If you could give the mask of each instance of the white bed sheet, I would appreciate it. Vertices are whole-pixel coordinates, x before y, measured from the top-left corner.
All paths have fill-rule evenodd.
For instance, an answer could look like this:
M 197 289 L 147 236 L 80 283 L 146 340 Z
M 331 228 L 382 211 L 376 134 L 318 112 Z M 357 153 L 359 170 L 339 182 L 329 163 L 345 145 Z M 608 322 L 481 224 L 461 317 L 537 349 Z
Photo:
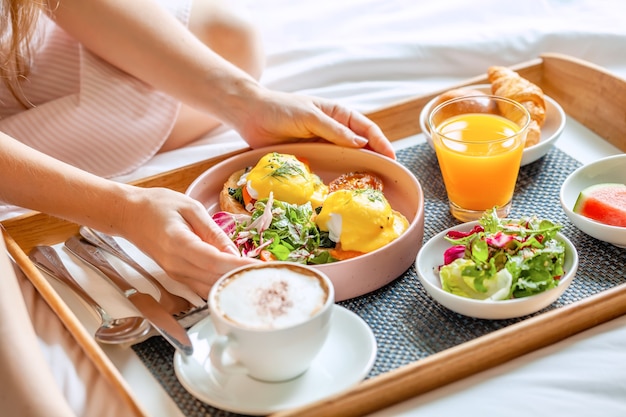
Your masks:
M 626 26 L 624 16 L 626 5 L 622 0 L 578 0 L 513 2 L 493 0 L 444 0 L 429 2 L 413 0 L 241 0 L 249 7 L 261 30 L 268 55 L 268 66 L 261 82 L 274 89 L 328 97 L 365 112 L 414 96 L 430 92 L 483 73 L 489 65 L 511 65 L 535 58 L 545 52 L 560 52 L 595 63 L 626 79 Z M 587 416 L 591 415 L 626 416 L 626 318 L 620 318 L 555 345 L 375 414 L 380 416 L 504 415 L 508 416 L 551 415 Z M 119 179 L 126 181 L 152 175 L 247 146 L 233 131 L 226 130 L 203 138 L 191 147 L 162 154 L 135 172 Z M 600 154 L 618 152 L 607 146 L 595 148 L 595 153 L 560 146 L 577 157 L 588 159 Z M 151 399 L 144 404 L 159 416 L 164 411 L 150 407 Z
M 577 0 L 512 2 L 492 0 L 443 0 L 431 2 L 411 0 L 264 0 L 239 0 L 251 13 L 259 27 L 267 53 L 267 68 L 261 80 L 264 85 L 274 89 L 331 98 L 365 113 L 417 95 L 425 94 L 484 73 L 489 65 L 512 65 L 536 58 L 543 52 L 559 52 L 590 61 L 626 78 L 626 24 L 623 17 L 626 5 L 618 0 Z M 155 174 L 246 146 L 237 134 L 227 129 L 215 134 L 208 135 L 187 148 L 159 155 L 137 171 L 118 179 L 127 181 Z

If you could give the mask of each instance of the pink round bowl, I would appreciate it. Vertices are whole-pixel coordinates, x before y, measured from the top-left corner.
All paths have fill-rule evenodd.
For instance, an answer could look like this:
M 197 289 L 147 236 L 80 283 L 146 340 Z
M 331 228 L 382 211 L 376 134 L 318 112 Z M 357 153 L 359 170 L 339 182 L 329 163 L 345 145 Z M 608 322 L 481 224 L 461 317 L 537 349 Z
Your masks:
M 371 151 L 341 147 L 335 145 L 318 143 L 302 143 L 300 144 L 288 144 L 252 150 L 235 156 L 215 165 L 200 175 L 186 190 L 186 194 L 201 202 L 211 214 L 219 211 L 219 195 L 224 183 L 233 172 L 256 164 L 259 159 L 268 152 L 276 152 L 290 154 L 306 158 L 312 171 L 318 175 L 326 183 L 345 173 L 352 171 L 366 171 L 377 175 L 382 179 L 384 186 L 383 192 L 393 208 L 403 214 L 408 220 L 410 225 L 403 235 L 378 250 L 350 259 L 328 264 L 314 266 L 329 276 L 335 288 L 336 302 L 360 296 L 380 288 L 402 275 L 414 262 L 423 240 L 424 224 L 424 198 L 421 186 L 413 174 L 398 162 Z

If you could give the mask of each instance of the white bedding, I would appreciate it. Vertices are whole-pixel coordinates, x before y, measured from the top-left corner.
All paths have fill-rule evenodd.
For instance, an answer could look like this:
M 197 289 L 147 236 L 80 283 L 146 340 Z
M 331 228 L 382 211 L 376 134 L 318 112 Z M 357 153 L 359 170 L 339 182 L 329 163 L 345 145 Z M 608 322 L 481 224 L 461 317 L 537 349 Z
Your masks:
M 626 5 L 618 0 L 597 1 L 579 0 L 513 2 L 492 0 L 449 0 L 429 2 L 410 0 L 327 0 L 310 1 L 295 0 L 238 0 L 246 5 L 260 28 L 268 55 L 267 68 L 261 81 L 270 88 L 332 98 L 365 113 L 407 98 L 431 92 L 484 73 L 489 65 L 512 65 L 536 58 L 543 52 L 559 52 L 590 61 L 626 78 L 626 24 L 620 11 L 626 11 Z M 126 181 L 154 174 L 247 145 L 232 131 L 223 131 L 196 141 L 197 147 L 174 151 L 159 155 L 144 167 L 119 179 Z
M 365 112 L 414 96 L 430 92 L 483 73 L 489 65 L 511 65 L 535 58 L 544 52 L 560 52 L 595 63 L 626 79 L 626 4 L 620 0 L 532 0 L 525 2 L 489 0 L 444 0 L 427 2 L 414 0 L 242 0 L 250 9 L 262 32 L 268 56 L 268 67 L 261 81 L 271 88 L 332 98 Z M 382 416 L 504 415 L 508 416 L 549 415 L 590 416 L 626 416 L 626 318 L 621 318 L 561 343 L 376 414 Z M 130 180 L 158 173 L 246 146 L 231 130 L 205 137 L 193 147 L 162 154 L 134 173 L 119 180 Z M 617 152 L 609 147 L 606 152 Z

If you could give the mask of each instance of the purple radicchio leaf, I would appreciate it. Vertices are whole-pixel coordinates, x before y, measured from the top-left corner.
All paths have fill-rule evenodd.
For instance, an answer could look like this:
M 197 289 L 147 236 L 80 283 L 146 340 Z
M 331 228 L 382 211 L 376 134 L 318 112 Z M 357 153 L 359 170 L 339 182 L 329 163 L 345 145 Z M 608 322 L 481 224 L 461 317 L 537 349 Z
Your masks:
M 245 214 L 237 214 L 221 211 L 219 211 L 212 215 L 212 218 L 215 222 L 228 236 L 232 238 L 238 224 L 249 221 L 250 216 Z
M 472 235 L 476 233 L 479 233 L 484 231 L 483 227 L 479 225 L 475 225 L 471 231 L 467 232 L 466 232 L 454 230 L 449 231 L 446 235 L 448 238 L 455 239 L 459 239 L 467 237 Z
M 447 265 L 451 263 L 455 260 L 461 258 L 463 258 L 465 253 L 465 246 L 463 245 L 456 245 L 447 249 L 444 253 L 444 265 Z
M 486 238 L 486 242 L 489 246 L 494 247 L 501 248 L 505 246 L 516 238 L 514 236 L 503 233 L 499 231 L 493 235 Z

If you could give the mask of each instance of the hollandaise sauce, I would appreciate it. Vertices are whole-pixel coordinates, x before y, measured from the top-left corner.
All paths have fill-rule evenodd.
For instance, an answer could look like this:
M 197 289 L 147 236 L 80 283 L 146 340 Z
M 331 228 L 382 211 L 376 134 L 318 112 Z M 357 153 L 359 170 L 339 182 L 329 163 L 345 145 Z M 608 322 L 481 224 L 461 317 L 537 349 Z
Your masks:
M 267 198 L 272 192 L 275 199 L 292 204 L 304 204 L 310 201 L 313 207 L 319 207 L 328 193 L 328 188 L 317 175 L 313 174 L 308 166 L 294 155 L 275 153 L 266 153 L 246 175 L 246 185 L 249 195 L 256 200 Z
M 381 191 L 372 189 L 359 189 L 357 190 L 339 190 L 329 194 L 316 220 L 320 230 L 329 232 L 330 239 L 336 242 L 340 242 L 343 250 L 367 253 L 375 250 L 385 245 L 395 239 L 405 231 L 408 226 L 408 221 L 399 213 L 393 210 Z

